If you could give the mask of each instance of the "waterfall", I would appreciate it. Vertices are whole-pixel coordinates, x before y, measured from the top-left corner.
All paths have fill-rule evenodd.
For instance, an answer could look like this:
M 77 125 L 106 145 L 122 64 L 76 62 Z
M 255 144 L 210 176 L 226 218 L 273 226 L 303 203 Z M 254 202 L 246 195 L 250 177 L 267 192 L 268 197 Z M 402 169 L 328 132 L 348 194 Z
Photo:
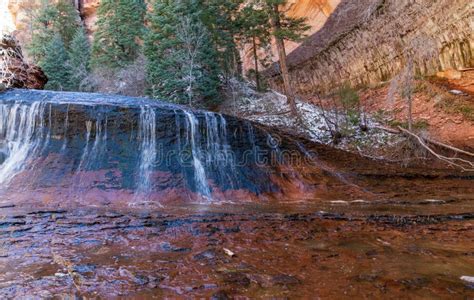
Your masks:
M 43 138 L 44 120 L 44 115 L 45 105 L 40 102 L 35 102 L 30 105 L 16 103 L 12 105 L 8 105 L 2 104 L 0 111 L 0 136 L 3 143 L 0 146 L 0 151 L 5 156 L 5 160 L 0 166 L 0 185 L 6 185 L 12 180 L 14 176 L 26 168 L 28 159 L 31 159 L 40 147 Z
M 2 196 L 13 197 L 20 194 L 32 200 L 37 195 L 53 193 L 51 197 L 87 203 L 99 199 L 104 203 L 119 201 L 128 201 L 135 203 L 152 201 L 157 202 L 168 195 L 188 200 L 196 194 L 210 201 L 217 202 L 238 195 L 245 195 L 244 190 L 257 194 L 276 191 L 278 183 L 272 182 L 272 177 L 278 169 L 268 162 L 270 156 L 279 151 L 279 142 L 267 132 L 249 123 L 213 112 L 195 111 L 153 100 L 97 94 L 10 90 L 0 94 L 0 184 Z M 257 150 L 263 164 L 256 162 Z M 268 143 L 260 137 L 268 135 Z
M 191 149 L 193 161 L 194 171 L 194 176 L 196 187 L 198 193 L 205 197 L 210 198 L 211 194 L 210 188 L 207 181 L 206 173 L 205 169 L 201 160 L 202 155 L 199 143 L 200 142 L 199 129 L 199 122 L 195 115 L 189 111 L 183 110 L 184 113 L 187 119 L 187 126 L 189 134 L 189 138 L 191 145 Z
M 226 119 L 222 115 L 210 112 L 205 112 L 206 128 L 206 165 L 211 166 L 216 173 L 221 183 L 227 183 L 232 188 L 234 187 L 234 183 L 237 179 L 235 176 L 235 162 L 230 145 L 229 145 L 227 137 L 227 124 Z
M 89 144 L 92 128 L 92 120 L 91 122 L 90 120 L 85 122 L 86 128 L 86 134 L 85 139 L 86 143 L 84 148 L 83 153 L 80 160 L 76 173 L 79 173 L 81 170 L 83 166 L 87 161 L 89 156 Z
M 146 198 L 152 190 L 152 174 L 157 154 L 156 131 L 156 114 L 154 108 L 147 106 L 142 106 L 140 111 L 139 130 L 139 138 L 141 142 L 140 149 L 140 157 L 137 182 L 138 184 L 135 193 L 136 197 L 145 197 L 145 199 L 138 199 L 142 201 L 146 201 Z

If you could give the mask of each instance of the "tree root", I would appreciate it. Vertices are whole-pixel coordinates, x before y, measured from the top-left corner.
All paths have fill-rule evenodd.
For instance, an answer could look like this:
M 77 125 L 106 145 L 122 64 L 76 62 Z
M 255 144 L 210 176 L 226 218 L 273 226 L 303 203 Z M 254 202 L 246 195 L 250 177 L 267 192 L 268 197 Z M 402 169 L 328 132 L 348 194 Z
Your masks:
M 435 151 L 426 144 L 429 143 L 447 149 L 456 153 L 474 157 L 474 153 L 471 153 L 451 146 L 424 138 L 408 130 L 398 126 L 398 130 L 402 133 L 412 138 L 418 142 L 421 146 L 435 157 L 451 166 L 458 168 L 464 171 L 470 172 L 474 172 L 474 162 L 464 159 L 456 157 L 448 157 L 440 154 Z

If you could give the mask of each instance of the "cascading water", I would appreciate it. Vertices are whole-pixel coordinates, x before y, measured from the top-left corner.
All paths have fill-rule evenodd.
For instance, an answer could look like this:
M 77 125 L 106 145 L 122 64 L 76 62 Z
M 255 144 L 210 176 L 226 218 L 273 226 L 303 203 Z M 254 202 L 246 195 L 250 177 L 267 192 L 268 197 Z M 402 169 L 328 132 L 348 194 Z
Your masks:
M 43 139 L 44 121 L 43 117 L 45 108 L 45 104 L 40 102 L 36 102 L 29 105 L 16 103 L 10 106 L 2 104 L 0 110 L 0 131 L 1 147 L 0 151 L 5 159 L 0 166 L 0 185 L 8 184 L 12 180 L 15 175 L 27 167 L 27 161 L 36 155 L 41 143 L 45 141 Z
M 278 192 L 278 184 L 272 183 L 272 176 L 276 174 L 275 167 L 256 160 L 257 154 L 271 157 L 276 150 L 266 142 L 267 131 L 255 128 L 249 123 L 215 113 L 190 110 L 152 100 L 94 94 L 10 90 L 0 95 L 0 190 L 3 196 L 8 197 L 22 191 L 33 194 L 43 193 L 46 200 L 52 195 L 81 202 L 100 200 L 106 203 L 117 201 L 132 202 L 155 202 L 173 198 L 186 199 L 203 198 L 211 201 L 228 200 L 236 195 L 233 191 L 248 193 L 256 195 Z
M 139 137 L 141 142 L 140 149 L 141 152 L 140 159 L 138 177 L 138 184 L 135 196 L 143 198 L 140 200 L 147 200 L 148 195 L 152 192 L 152 179 L 153 169 L 157 154 L 156 131 L 156 115 L 154 109 L 148 106 L 142 106 L 140 114 L 139 133 Z
M 211 192 L 209 186 L 207 182 L 206 172 L 204 168 L 203 164 L 201 160 L 202 153 L 200 148 L 196 141 L 196 140 L 200 139 L 199 133 L 198 131 L 199 123 L 195 115 L 188 111 L 183 111 L 186 116 L 187 120 L 187 127 L 190 131 L 189 138 L 191 145 L 191 149 L 194 169 L 195 173 L 194 175 L 196 187 L 198 192 L 205 197 L 210 197 Z

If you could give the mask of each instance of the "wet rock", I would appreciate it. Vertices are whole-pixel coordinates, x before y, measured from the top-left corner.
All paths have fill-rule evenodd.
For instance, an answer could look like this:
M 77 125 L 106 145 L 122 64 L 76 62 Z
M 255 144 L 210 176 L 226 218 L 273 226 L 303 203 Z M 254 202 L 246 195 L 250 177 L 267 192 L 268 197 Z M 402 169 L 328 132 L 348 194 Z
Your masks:
M 367 257 L 371 258 L 372 257 L 377 256 L 378 254 L 376 250 L 370 250 L 365 253 Z
M 216 252 L 215 250 L 209 249 L 197 254 L 193 257 L 196 260 L 212 260 L 216 258 Z
M 133 281 L 138 285 L 142 285 L 140 286 L 146 285 L 150 282 L 149 278 L 147 276 L 141 275 L 140 276 L 139 274 L 134 276 L 134 280 Z
M 160 244 L 160 247 L 163 251 L 168 252 L 188 252 L 192 249 L 189 248 L 179 247 L 174 246 L 167 242 L 164 242 Z
M 226 291 L 222 291 L 222 290 L 215 293 L 211 296 L 211 300 L 226 300 L 231 299 Z
M 157 288 L 160 282 L 163 281 L 164 277 L 158 276 L 148 276 L 148 282 L 147 286 L 150 288 Z
M 240 228 L 237 226 L 235 227 L 226 228 L 224 231 L 226 233 L 236 233 L 240 232 Z
M 363 282 L 373 282 L 379 278 L 379 276 L 375 274 L 361 274 L 357 276 L 356 276 L 355 280 Z
M 85 264 L 83 265 L 75 265 L 73 266 L 72 271 L 78 273 L 82 275 L 93 275 L 95 270 L 96 270 L 96 266 L 92 264 Z
M 413 278 L 400 280 L 400 283 L 404 285 L 407 289 L 417 289 L 422 288 L 428 284 L 429 283 L 429 279 L 423 277 L 419 277 L 417 278 Z
M 282 275 L 277 275 L 272 277 L 272 283 L 276 285 L 285 286 L 299 284 L 300 282 L 301 281 L 297 278 L 293 276 L 289 275 L 281 274 Z
M 1 206 L 0 204 L 0 209 L 13 208 L 17 205 L 11 204 L 2 204 Z
M 246 288 L 246 287 L 250 286 L 251 282 L 249 278 L 248 278 L 246 274 L 239 272 L 230 272 L 223 275 L 224 282 L 225 282 L 232 285 L 233 286 Z

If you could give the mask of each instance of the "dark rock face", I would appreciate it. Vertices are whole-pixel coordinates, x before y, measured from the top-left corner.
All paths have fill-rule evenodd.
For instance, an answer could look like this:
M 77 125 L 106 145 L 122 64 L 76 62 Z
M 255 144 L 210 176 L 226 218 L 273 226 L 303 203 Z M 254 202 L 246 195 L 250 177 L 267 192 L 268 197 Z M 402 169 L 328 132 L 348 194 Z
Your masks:
M 25 197 L 45 199 L 60 198 L 106 205 L 117 201 L 124 204 L 137 203 L 152 203 L 160 205 L 168 201 L 183 201 L 196 198 L 207 199 L 252 199 L 263 194 L 279 192 L 281 183 L 288 180 L 280 171 L 283 149 L 297 149 L 286 141 L 278 139 L 265 130 L 255 127 L 251 123 L 209 112 L 194 111 L 150 100 L 94 94 L 10 90 L 0 95 L 0 186 L 7 197 L 17 197 L 20 192 L 26 192 Z
M 21 48 L 19 45 L 17 40 L 11 35 L 2 35 L 0 42 L 0 83 L 2 83 L 8 88 L 43 89 L 47 82 L 47 78 L 43 71 L 38 66 L 28 65 L 25 61 Z

